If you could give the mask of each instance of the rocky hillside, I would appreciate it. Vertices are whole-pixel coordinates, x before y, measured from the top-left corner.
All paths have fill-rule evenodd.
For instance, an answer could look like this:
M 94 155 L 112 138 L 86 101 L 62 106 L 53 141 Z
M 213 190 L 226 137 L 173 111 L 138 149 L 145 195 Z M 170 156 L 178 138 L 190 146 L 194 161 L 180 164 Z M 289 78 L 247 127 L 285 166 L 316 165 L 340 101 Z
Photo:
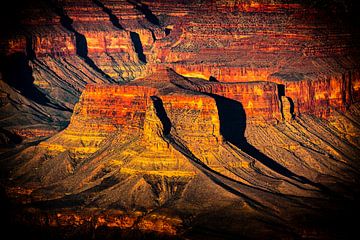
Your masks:
M 173 238 L 181 239 L 348 239 L 356 230 L 352 221 L 358 210 L 360 170 L 360 84 L 359 33 L 348 2 L 330 1 L 326 4 L 322 1 L 182 1 L 178 0 L 144 1 L 128 0 L 38 0 L 14 6 L 10 24 L 4 28 L 0 41 L 0 106 L 1 182 L 5 224 L 22 228 L 27 236 L 36 239 L 115 239 Z

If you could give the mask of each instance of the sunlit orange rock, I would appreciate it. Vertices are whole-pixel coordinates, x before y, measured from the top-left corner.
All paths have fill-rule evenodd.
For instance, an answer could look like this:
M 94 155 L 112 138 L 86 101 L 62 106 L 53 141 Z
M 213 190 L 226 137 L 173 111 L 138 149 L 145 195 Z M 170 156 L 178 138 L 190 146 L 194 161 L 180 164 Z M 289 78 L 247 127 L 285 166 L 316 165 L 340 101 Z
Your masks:
M 277 84 L 268 82 L 264 82 L 238 83 L 230 83 L 212 82 L 198 79 L 189 80 L 193 83 L 189 87 L 194 90 L 218 96 L 222 96 L 240 102 L 246 114 L 246 121 L 254 123 L 260 123 L 265 121 L 274 122 L 281 119 L 279 104 L 280 104 L 278 94 L 279 90 Z
M 190 239 L 215 238 L 287 239 L 300 238 L 329 239 L 347 236 L 354 223 L 347 218 L 357 209 L 359 174 L 360 96 L 359 37 L 349 15 L 353 7 L 347 4 L 342 11 L 340 1 L 329 1 L 324 10 L 317 6 L 318 1 L 236 0 L 185 1 L 177 0 L 52 0 L 32 2 L 20 13 L 19 28 L 0 37 L 0 113 L 0 149 L 5 161 L 0 161 L 2 179 L 6 192 L 14 203 L 15 219 L 31 227 L 60 232 L 61 238 L 111 238 L 112 232 L 118 233 L 120 238 L 175 237 Z
M 64 33 L 64 35 L 57 34 L 55 35 L 51 33 L 47 34 L 49 35 L 41 36 L 36 36 L 36 37 L 32 39 L 33 50 L 35 54 L 35 56 L 40 58 L 49 54 L 53 56 L 71 56 L 76 55 L 76 51 L 75 38 L 73 34 L 68 34 Z
M 78 154 L 90 154 L 98 150 L 98 146 L 110 135 L 122 128 L 129 128 L 135 131 L 140 129 L 144 120 L 146 108 L 150 101 L 150 96 L 156 94 L 157 90 L 153 88 L 137 86 L 101 85 L 88 85 L 74 109 L 74 114 L 70 121 L 70 125 L 65 131 L 46 142 L 41 143 L 42 148 L 46 148 L 52 151 L 60 151 L 71 150 Z

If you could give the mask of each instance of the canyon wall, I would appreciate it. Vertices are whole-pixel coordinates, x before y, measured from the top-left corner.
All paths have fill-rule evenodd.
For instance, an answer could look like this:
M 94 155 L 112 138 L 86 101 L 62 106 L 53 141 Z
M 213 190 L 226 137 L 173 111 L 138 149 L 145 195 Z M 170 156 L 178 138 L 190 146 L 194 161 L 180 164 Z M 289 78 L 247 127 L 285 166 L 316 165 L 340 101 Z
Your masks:
M 331 0 L 324 10 L 311 1 L 263 0 L 254 1 L 240 0 L 185 1 L 181 0 L 43 0 L 26 3 L 10 20 L 10 29 L 0 36 L 0 153 L 0 179 L 5 193 L 14 204 L 15 212 L 5 216 L 6 221 L 11 218 L 27 226 L 59 231 L 62 239 L 82 231 L 90 235 L 83 238 L 94 238 L 115 232 L 117 238 L 157 236 L 197 239 L 207 236 L 217 238 L 286 239 L 339 239 L 350 234 L 359 198 L 360 91 L 359 36 L 355 23 Z
M 263 2 L 229 1 L 210 1 L 205 8 L 201 8 L 201 3 L 193 4 L 175 1 L 163 1 L 159 3 L 152 1 L 139 2 L 125 1 L 118 2 L 109 0 L 97 1 L 83 0 L 78 2 L 70 1 L 44 1 L 31 5 L 25 12 L 21 21 L 27 31 L 19 31 L 1 40 L 2 49 L 7 57 L 20 52 L 27 56 L 32 71 L 33 83 L 50 97 L 51 102 L 72 109 L 82 91 L 87 83 L 103 83 L 128 81 L 151 74 L 164 67 L 172 68 L 177 73 L 189 78 L 215 79 L 220 82 L 229 83 L 236 83 L 237 87 L 225 84 L 230 90 L 211 90 L 212 93 L 231 98 L 241 103 L 244 107 L 249 120 L 256 115 L 272 121 L 279 120 L 281 104 L 275 83 L 285 87 L 284 93 L 291 101 L 294 114 L 310 113 L 327 118 L 334 109 L 344 111 L 350 104 L 359 101 L 358 44 L 350 27 L 343 28 L 327 13 L 307 5 Z M 264 82 L 261 88 L 270 93 L 260 97 L 260 89 L 250 90 L 252 83 L 247 87 L 237 82 L 260 82 Z

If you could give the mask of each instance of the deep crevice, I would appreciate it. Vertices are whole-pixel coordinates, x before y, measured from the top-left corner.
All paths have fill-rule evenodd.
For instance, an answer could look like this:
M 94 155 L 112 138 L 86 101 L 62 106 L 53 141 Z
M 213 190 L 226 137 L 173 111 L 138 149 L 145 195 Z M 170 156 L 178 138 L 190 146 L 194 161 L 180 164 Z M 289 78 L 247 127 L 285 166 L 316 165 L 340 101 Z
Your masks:
M 46 95 L 37 88 L 34 84 L 34 79 L 32 75 L 32 69 L 29 65 L 29 61 L 25 53 L 15 53 L 10 55 L 3 57 L 0 62 L 1 70 L 3 77 L 4 81 L 12 87 L 19 91 L 22 95 L 31 100 L 39 104 L 44 105 L 50 105 L 50 102 Z
M 283 84 L 277 84 L 278 92 L 278 96 L 280 100 L 282 96 L 285 96 L 285 85 Z
M 97 72 L 104 76 L 104 77 L 110 81 L 113 81 L 113 79 L 97 66 L 94 62 L 88 55 L 88 51 L 87 42 L 85 36 L 76 31 L 74 27 L 72 26 L 73 20 L 67 15 L 63 9 L 55 4 L 51 1 L 50 2 L 54 10 L 60 17 L 60 24 L 75 35 L 76 47 L 76 51 L 77 55 L 84 59 L 85 63 L 88 65 Z
M 162 101 L 160 97 L 154 96 L 150 97 L 153 102 L 156 114 L 163 126 L 163 132 L 164 140 L 174 147 L 178 151 L 184 155 L 185 157 L 189 159 L 191 164 L 192 164 L 207 176 L 209 177 L 211 181 L 225 189 L 225 190 L 243 198 L 252 206 L 255 208 L 262 207 L 260 208 L 265 208 L 265 206 L 233 187 L 231 184 L 240 184 L 244 188 L 249 188 L 242 183 L 236 181 L 222 174 L 215 171 L 205 164 L 199 159 L 182 143 L 175 137 L 171 133 L 171 128 L 172 126 L 171 121 L 168 117 Z M 224 180 L 230 182 L 225 184 Z
M 160 26 L 160 22 L 158 18 L 152 12 L 147 5 L 142 3 L 138 1 L 129 0 L 128 2 L 133 5 L 136 9 L 142 13 L 149 22 L 155 25 Z
M 163 126 L 163 134 L 164 136 L 168 136 L 170 134 L 171 128 L 171 122 L 167 115 L 166 111 L 163 105 L 162 99 L 156 96 L 151 96 L 151 99 L 153 102 L 157 117 L 159 118 Z
M 27 37 L 26 38 L 26 55 L 28 59 L 29 60 L 31 61 L 35 59 L 36 58 L 35 53 L 33 49 L 33 40 L 31 36 Z
M 304 177 L 296 174 L 261 152 L 249 143 L 248 142 L 245 136 L 246 124 L 246 113 L 241 103 L 237 101 L 218 95 L 205 92 L 201 92 L 213 98 L 216 102 L 220 124 L 220 133 L 226 140 L 247 154 L 260 162 L 265 166 L 277 173 L 283 176 L 301 183 L 310 185 L 319 189 L 326 193 L 333 195 L 333 193 L 326 187 L 319 183 L 315 183 Z M 183 89 L 193 91 L 192 89 L 188 89 L 182 85 L 172 82 L 175 85 Z M 285 94 L 285 88 L 283 92 L 282 89 L 279 94 Z M 187 81 L 189 81 L 186 77 L 179 75 Z
M 283 104 L 282 97 L 285 96 L 285 85 L 283 84 L 277 84 L 278 95 L 279 105 L 279 109 L 283 120 L 284 118 L 285 120 L 285 117 L 283 111 Z
M 293 119 L 294 117 L 295 119 L 295 111 L 294 113 L 295 109 L 295 106 L 293 101 L 292 98 L 288 97 L 286 97 L 290 104 L 290 113 Z
M 244 109 L 241 103 L 234 100 L 223 97 L 218 95 L 212 94 L 207 94 L 213 97 L 217 105 L 220 123 L 220 131 L 224 138 L 250 156 L 257 160 L 270 169 L 279 174 L 286 177 L 299 182 L 303 184 L 307 184 L 317 188 L 323 191 L 323 192 L 330 193 L 329 189 L 322 185 L 311 181 L 305 177 L 298 175 L 294 173 L 271 158 L 261 152 L 256 148 L 249 143 L 248 142 L 245 136 L 246 122 L 246 114 Z
M 135 32 L 130 31 L 130 36 L 134 47 L 140 61 L 144 62 L 142 63 L 147 63 L 146 57 L 143 51 L 143 48 L 139 34 Z
M 121 25 L 119 20 L 117 16 L 112 13 L 112 10 L 105 6 L 101 1 L 97 0 L 93 0 L 94 3 L 101 8 L 102 8 L 103 11 L 109 15 L 109 18 L 113 25 L 119 29 L 121 30 L 125 30 L 124 29 Z

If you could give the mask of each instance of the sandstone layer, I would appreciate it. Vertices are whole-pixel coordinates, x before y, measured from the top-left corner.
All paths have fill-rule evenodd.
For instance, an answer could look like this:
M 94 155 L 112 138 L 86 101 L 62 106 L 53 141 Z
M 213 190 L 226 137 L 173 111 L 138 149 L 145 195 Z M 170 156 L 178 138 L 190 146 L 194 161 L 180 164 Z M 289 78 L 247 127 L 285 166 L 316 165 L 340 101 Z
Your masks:
M 359 195 L 360 165 L 358 158 L 360 151 L 360 91 L 359 36 L 356 23 L 351 23 L 349 5 L 339 5 L 339 1 L 332 1 L 322 9 L 320 1 L 251 1 L 109 0 L 45 0 L 31 2 L 18 9 L 14 22 L 0 39 L 0 105 L 1 197 L 8 201 L 4 205 L 5 226 L 15 226 L 31 230 L 28 236 L 36 238 L 87 239 L 142 239 L 146 238 L 209 239 L 349 239 L 356 228 L 350 218 L 357 216 Z

